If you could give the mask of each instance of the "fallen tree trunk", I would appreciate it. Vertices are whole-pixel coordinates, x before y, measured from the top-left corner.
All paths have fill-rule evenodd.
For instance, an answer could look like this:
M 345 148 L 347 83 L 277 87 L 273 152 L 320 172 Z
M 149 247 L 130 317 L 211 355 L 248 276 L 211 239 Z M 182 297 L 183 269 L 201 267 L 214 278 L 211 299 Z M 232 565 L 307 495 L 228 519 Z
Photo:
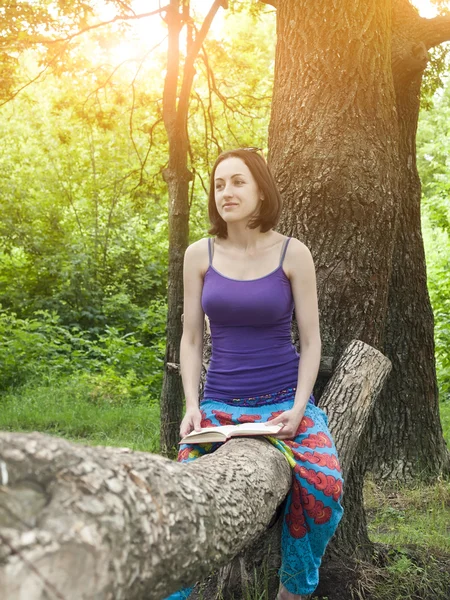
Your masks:
M 383 354 L 370 346 L 358 340 L 353 340 L 346 348 L 336 367 L 334 374 L 328 383 L 320 400 L 320 407 L 326 412 L 329 419 L 329 427 L 337 448 L 340 462 L 345 476 L 351 466 L 358 444 L 361 435 L 384 383 L 392 368 L 391 363 Z
M 276 509 L 287 493 L 291 480 L 291 471 L 283 455 L 264 439 L 255 440 L 241 439 L 230 441 L 215 453 L 187 465 L 176 463 L 162 457 L 122 449 L 85 447 L 40 434 L 21 434 L 1 433 L 0 438 L 0 466 L 3 482 L 0 492 L 0 597 L 9 599 L 122 600 L 159 600 L 184 585 L 191 585 L 218 566 L 227 562 L 266 529 Z
M 0 437 L 0 588 L 5 599 L 54 600 L 159 600 L 182 586 L 190 585 L 238 555 L 238 570 L 245 574 L 252 562 L 238 554 L 255 540 L 267 540 L 266 530 L 290 486 L 291 471 L 282 454 L 263 439 L 239 439 L 230 441 L 213 454 L 183 466 L 162 457 L 123 449 L 83 447 L 46 435 L 2 433 Z M 344 425 L 336 430 L 338 451 L 345 452 L 339 445 L 354 446 L 353 436 L 360 430 L 352 425 L 353 435 L 347 436 L 345 423 L 351 414 L 355 424 L 366 419 L 389 367 L 389 361 L 361 342 L 352 342 L 343 357 L 343 369 L 338 369 L 330 382 L 329 408 Z M 332 381 L 341 381 L 343 387 L 334 389 Z M 259 541 L 258 546 L 265 554 L 269 550 Z M 232 565 L 227 568 L 228 575 L 234 572 Z

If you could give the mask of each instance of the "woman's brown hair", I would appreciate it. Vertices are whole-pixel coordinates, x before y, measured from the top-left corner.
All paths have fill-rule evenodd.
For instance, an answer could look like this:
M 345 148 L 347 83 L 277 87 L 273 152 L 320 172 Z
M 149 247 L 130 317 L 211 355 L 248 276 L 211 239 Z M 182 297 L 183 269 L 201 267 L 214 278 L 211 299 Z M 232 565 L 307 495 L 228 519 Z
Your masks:
M 277 225 L 280 216 L 282 207 L 282 202 L 280 194 L 277 188 L 272 174 L 265 160 L 259 153 L 257 148 L 243 148 L 228 151 L 221 153 L 214 164 L 211 174 L 208 207 L 209 218 L 211 225 L 209 233 L 220 238 L 227 238 L 227 224 L 220 216 L 217 210 L 215 199 L 215 183 L 214 179 L 217 166 L 226 159 L 233 157 L 239 158 L 246 164 L 255 180 L 264 200 L 258 213 L 248 224 L 249 229 L 261 228 L 261 232 L 265 232 Z

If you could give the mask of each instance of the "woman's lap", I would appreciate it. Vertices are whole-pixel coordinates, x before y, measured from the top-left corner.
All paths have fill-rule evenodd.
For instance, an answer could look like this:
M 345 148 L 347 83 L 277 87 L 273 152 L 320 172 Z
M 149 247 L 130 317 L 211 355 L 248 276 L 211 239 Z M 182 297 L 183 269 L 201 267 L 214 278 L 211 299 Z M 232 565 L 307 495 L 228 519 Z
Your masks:
M 318 569 L 327 544 L 332 537 L 342 515 L 341 499 L 343 482 L 334 444 L 329 432 L 325 413 L 309 401 L 296 436 L 293 440 L 281 440 L 271 437 L 267 437 L 285 456 L 293 470 L 293 484 L 286 500 L 282 532 L 282 564 L 280 570 L 280 580 L 289 591 L 296 594 L 309 594 L 316 588 L 318 581 Z M 228 401 L 205 399 L 200 406 L 203 416 L 202 427 L 271 420 L 292 406 L 295 390 L 290 390 L 257 398 Z M 188 462 L 216 450 L 221 444 L 211 444 L 181 445 L 178 461 Z

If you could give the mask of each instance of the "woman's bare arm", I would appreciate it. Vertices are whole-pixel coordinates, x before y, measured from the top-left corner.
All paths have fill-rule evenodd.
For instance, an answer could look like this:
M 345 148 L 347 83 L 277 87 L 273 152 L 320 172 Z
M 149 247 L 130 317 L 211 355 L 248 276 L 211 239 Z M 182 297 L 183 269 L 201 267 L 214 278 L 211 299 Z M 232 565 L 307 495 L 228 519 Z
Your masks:
M 294 299 L 296 319 L 299 333 L 301 355 L 299 365 L 297 390 L 295 398 L 295 405 L 302 407 L 306 406 L 316 380 L 320 364 L 321 350 L 321 343 L 317 294 L 315 269 L 312 257 L 308 248 L 298 240 L 292 239 L 289 245 L 290 254 L 288 261 L 289 275 Z
M 201 240 L 188 247 L 185 254 L 183 275 L 184 283 L 184 307 L 183 330 L 180 348 L 180 355 L 181 373 L 186 403 L 186 414 L 180 429 L 181 435 L 187 435 L 193 428 L 198 429 L 200 425 L 198 415 L 199 400 L 198 393 L 202 363 L 204 314 L 201 304 L 201 297 L 203 285 L 203 279 L 208 263 L 208 253 L 206 240 Z
M 300 340 L 301 355 L 299 365 L 297 386 L 293 408 L 283 413 L 271 423 L 283 423 L 283 428 L 277 436 L 282 439 L 294 437 L 300 422 L 302 418 L 316 379 L 320 363 L 321 345 L 317 296 L 315 270 L 311 254 L 307 247 L 296 239 L 292 239 L 289 244 L 283 268 L 290 279 Z

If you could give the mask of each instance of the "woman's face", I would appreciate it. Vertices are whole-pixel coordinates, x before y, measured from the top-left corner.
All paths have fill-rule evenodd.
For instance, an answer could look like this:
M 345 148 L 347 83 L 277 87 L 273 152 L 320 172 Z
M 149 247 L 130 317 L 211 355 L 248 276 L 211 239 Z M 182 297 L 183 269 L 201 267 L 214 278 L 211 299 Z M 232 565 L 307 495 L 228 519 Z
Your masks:
M 216 168 L 214 179 L 216 207 L 220 216 L 227 224 L 239 222 L 243 222 L 247 223 L 258 211 L 261 203 L 262 195 L 251 172 L 243 160 L 237 157 L 231 157 L 222 161 Z

